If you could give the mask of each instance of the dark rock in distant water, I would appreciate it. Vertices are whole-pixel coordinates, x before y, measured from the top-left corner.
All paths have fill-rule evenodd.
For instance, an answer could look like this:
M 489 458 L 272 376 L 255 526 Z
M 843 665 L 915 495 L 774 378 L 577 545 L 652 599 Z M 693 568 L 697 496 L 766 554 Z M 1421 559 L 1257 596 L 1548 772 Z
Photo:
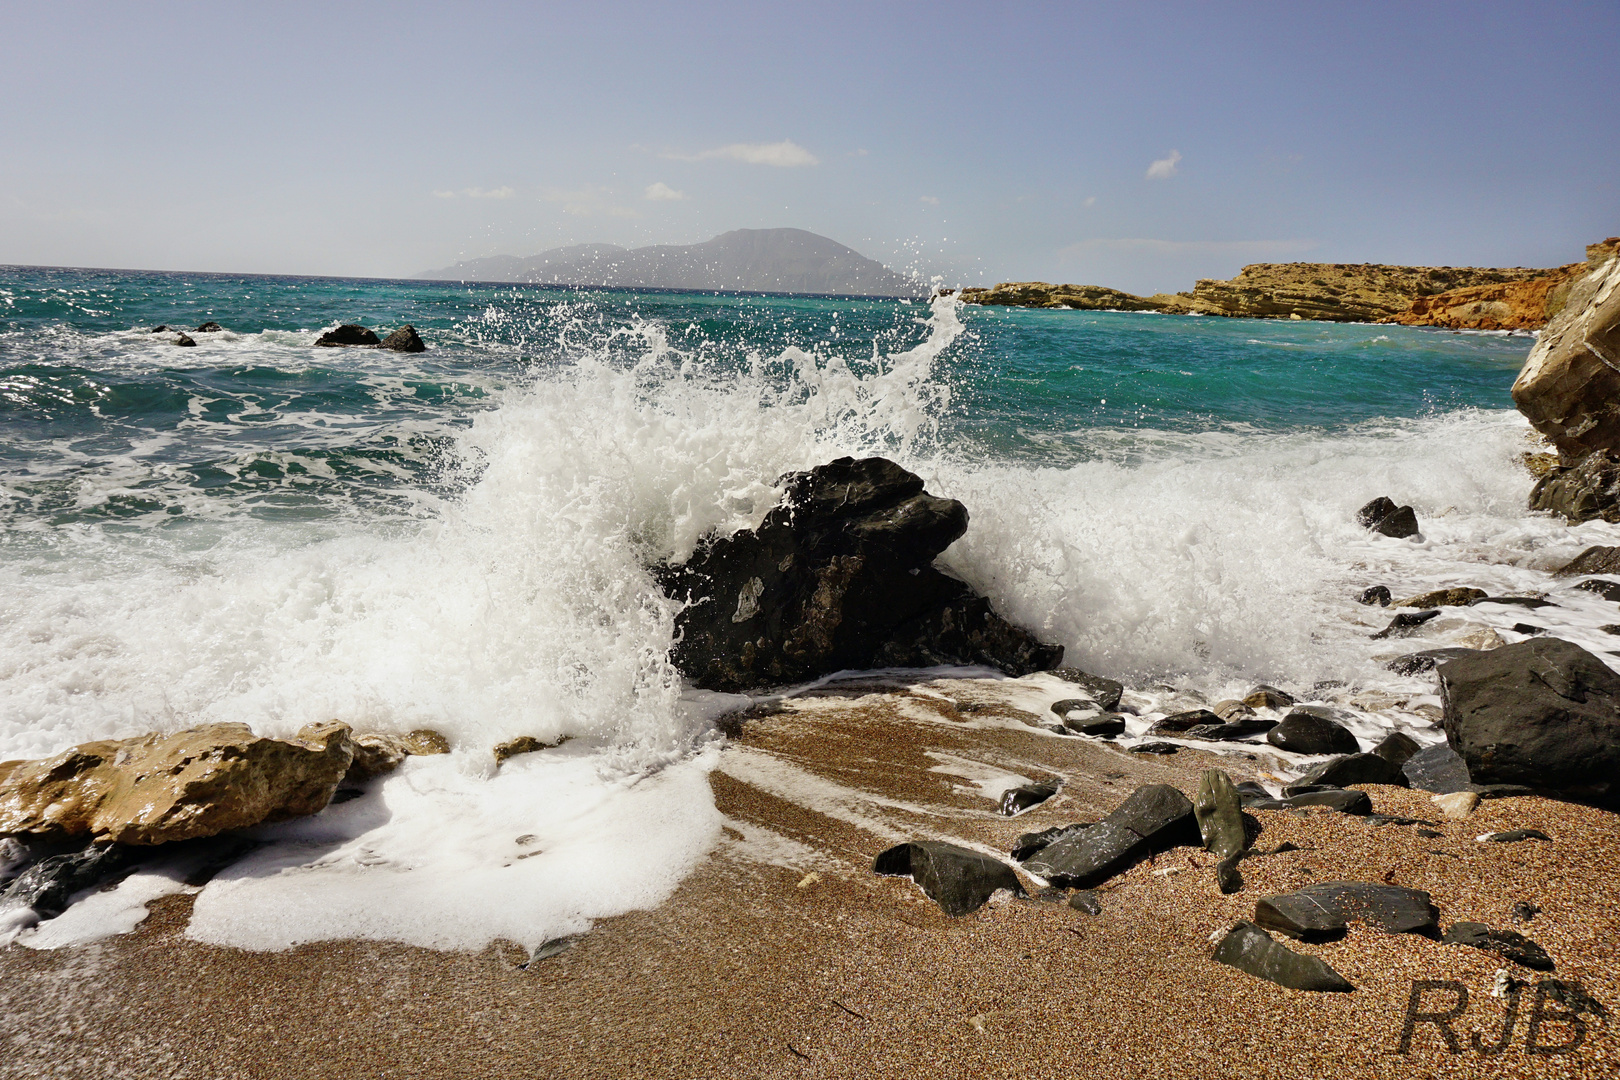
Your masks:
M 1389 606 L 1392 601 L 1391 591 L 1385 586 L 1380 585 L 1367 588 L 1358 599 L 1359 603 L 1365 605 Z
M 1058 786 L 1054 784 L 1030 784 L 1013 788 L 1004 792 L 999 802 L 999 813 L 1008 816 L 1014 816 L 1053 797 L 1058 792 Z
M 1620 454 L 1613 450 L 1596 450 L 1570 466 L 1554 466 L 1532 488 L 1528 501 L 1529 510 L 1554 513 L 1572 524 L 1599 519 L 1613 523 L 1620 522 Z
M 1466 764 L 1460 755 L 1447 744 L 1441 743 L 1424 748 L 1413 754 L 1400 768 L 1412 788 L 1438 794 L 1449 794 L 1472 789 Z
M 875 873 L 890 876 L 908 876 L 951 917 L 964 916 L 979 908 L 999 889 L 1006 889 L 1021 895 L 1024 891 L 1014 871 L 1004 863 L 977 852 L 951 844 L 933 841 L 916 841 L 898 845 L 879 854 L 874 863 Z
M 1054 842 L 1025 862 L 1026 869 L 1058 886 L 1086 888 L 1098 884 L 1152 853 L 1173 846 L 1198 843 L 1200 839 L 1192 804 L 1178 789 L 1165 785 L 1146 785 L 1138 789 L 1104 820 L 1085 830 L 1069 834 Z
M 1268 933 L 1251 923 L 1241 921 L 1221 939 L 1214 953 L 1215 960 L 1260 978 L 1291 989 L 1324 992 L 1352 992 L 1354 987 L 1330 966 L 1318 958 L 1298 953 L 1275 941 Z
M 1053 669 L 1048 673 L 1071 683 L 1081 686 L 1094 698 L 1097 708 L 1105 712 L 1110 712 L 1118 709 L 1124 690 L 1123 684 L 1114 680 L 1089 674 L 1071 667 L 1059 667 Z
M 1362 507 L 1357 513 L 1357 522 L 1365 528 L 1373 528 L 1381 520 L 1397 509 L 1397 504 L 1387 496 L 1379 496 Z
M 1359 921 L 1390 933 L 1416 933 L 1428 936 L 1437 936 L 1439 913 L 1428 892 L 1399 886 L 1348 881 L 1332 881 L 1307 886 L 1291 893 L 1269 896 L 1257 902 L 1254 921 L 1261 927 L 1307 941 L 1322 941 L 1342 936 L 1350 921 Z
M 169 332 L 171 328 L 164 324 L 160 324 L 160 325 L 153 327 L 149 332 L 153 334 Z
M 926 494 L 921 478 L 882 458 L 843 459 L 779 479 L 786 495 L 757 529 L 705 540 L 684 565 L 660 567 L 655 573 L 669 595 L 687 604 L 675 619 L 678 639 L 671 658 L 701 688 L 730 691 L 803 681 L 839 670 L 953 664 L 985 665 L 1019 676 L 1059 665 L 1063 648 L 1046 644 L 1000 618 L 966 584 L 934 568 L 932 560 L 967 529 L 968 513 L 962 503 Z
M 1376 745 L 1372 752 L 1388 761 L 1398 769 L 1402 768 L 1409 759 L 1420 750 L 1420 745 L 1410 736 L 1403 732 L 1396 731 L 1387 736 Z
M 1315 785 L 1339 787 L 1362 784 L 1406 786 L 1407 780 L 1400 770 L 1383 758 L 1371 753 L 1356 753 L 1335 758 L 1316 766 L 1300 777 L 1299 782 L 1286 790 Z
M 374 346 L 381 344 L 381 340 L 374 331 L 362 326 L 351 324 L 344 324 L 321 335 L 315 343 L 316 346 L 329 347 Z
M 1589 575 L 1599 574 L 1620 575 L 1620 547 L 1591 546 L 1582 551 L 1575 559 L 1552 572 L 1554 577 Z
M 1440 615 L 1440 610 L 1434 610 L 1397 614 L 1385 629 L 1369 636 L 1374 640 L 1408 636 L 1415 632 L 1422 624 Z
M 213 321 L 206 321 L 195 328 L 195 332 L 207 333 L 218 332 L 222 332 L 225 328 L 218 323 Z
M 1443 647 L 1399 656 L 1385 665 L 1386 669 L 1397 674 L 1411 676 L 1432 670 L 1439 663 L 1460 657 L 1476 654 L 1479 650 L 1468 649 L 1461 647 Z
M 1620 583 L 1597 578 L 1591 578 L 1577 584 L 1575 588 L 1595 594 L 1610 602 L 1620 602 Z
M 1595 656 L 1571 642 L 1555 638 L 1538 638 L 1439 665 L 1438 671 L 1447 741 L 1464 759 L 1473 783 L 1504 783 L 1559 790 L 1590 789 L 1600 793 L 1612 789 L 1620 772 L 1620 676 Z
M 197 342 L 185 333 L 180 333 L 173 343 L 174 345 L 184 347 L 195 347 Z
M 1508 930 L 1494 930 L 1482 923 L 1462 922 L 1450 925 L 1442 938 L 1442 943 L 1465 946 L 1491 953 L 1511 962 L 1537 970 L 1554 971 L 1554 962 L 1540 945 L 1521 934 Z
M 1287 715 L 1280 724 L 1270 730 L 1266 737 L 1267 741 L 1280 749 L 1303 755 L 1336 754 L 1352 754 L 1359 751 L 1360 745 L 1353 733 L 1335 721 L 1310 712 L 1295 710 Z
M 394 331 L 381 341 L 381 348 L 406 353 L 420 353 L 425 351 L 426 347 L 413 326 L 407 325 Z

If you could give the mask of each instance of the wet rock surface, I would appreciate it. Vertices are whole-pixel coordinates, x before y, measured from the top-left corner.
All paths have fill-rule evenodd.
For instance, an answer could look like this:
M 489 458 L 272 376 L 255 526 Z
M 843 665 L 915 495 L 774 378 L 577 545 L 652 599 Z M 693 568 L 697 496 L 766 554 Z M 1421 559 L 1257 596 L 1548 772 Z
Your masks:
M 1553 572 L 1552 576 L 1559 577 L 1604 574 L 1615 575 L 1620 574 L 1620 547 L 1591 546 L 1585 549 L 1577 557 Z
M 961 503 L 926 494 L 921 479 L 884 458 L 844 459 L 781 478 L 785 498 L 756 529 L 705 541 L 684 565 L 660 567 L 658 577 L 669 596 L 686 602 L 676 621 L 679 640 L 671 659 L 701 688 L 730 691 L 806 680 L 839 670 L 965 664 L 990 666 L 1017 676 L 1058 666 L 1063 651 L 1002 620 L 966 584 L 934 568 L 932 560 L 967 529 L 968 513 Z
M 1553 442 L 1562 460 L 1570 464 L 1596 451 L 1620 448 L 1620 373 L 1612 366 L 1620 353 L 1620 257 L 1611 253 L 1572 285 L 1562 311 L 1545 326 L 1512 388 L 1513 400 L 1534 427 Z
M 1154 784 L 1140 787 L 1115 810 L 1095 826 L 1065 835 L 1024 862 L 1026 869 L 1058 886 L 1084 888 L 1094 886 L 1151 853 L 1170 847 L 1198 843 L 1200 838 L 1192 804 L 1176 787 Z
M 1447 741 L 1464 759 L 1471 781 L 1482 784 L 1505 783 L 1557 790 L 1610 790 L 1620 772 L 1620 675 L 1578 645 L 1556 638 L 1537 638 L 1481 654 L 1452 660 L 1437 667 Z
M 381 344 L 381 340 L 375 332 L 366 327 L 355 324 L 343 324 L 332 330 L 324 332 L 314 344 L 321 347 L 340 347 L 373 346 Z
M 874 864 L 875 873 L 890 876 L 908 876 L 950 916 L 962 917 L 978 909 L 999 889 L 1006 889 L 1020 895 L 1024 891 L 1014 871 L 1004 863 L 975 851 L 947 843 L 934 841 L 915 841 L 895 846 L 879 854 Z
M 1412 788 L 1439 794 L 1446 794 L 1470 790 L 1472 785 L 1465 760 L 1447 744 L 1440 743 L 1418 750 L 1401 765 L 1402 774 Z
M 325 807 L 352 764 L 353 750 L 347 725 L 330 723 L 306 726 L 292 742 L 263 738 L 243 724 L 212 724 L 175 733 L 84 744 L 44 760 L 0 763 L 0 833 L 56 839 L 83 836 L 126 844 L 151 845 L 214 835 L 223 831 L 315 813 Z
M 1097 708 L 1105 712 L 1110 712 L 1118 709 L 1124 690 L 1123 684 L 1115 680 L 1093 675 L 1072 667 L 1057 667 L 1048 672 L 1052 675 L 1081 687 L 1090 694 Z
M 1417 933 L 1432 937 L 1438 934 L 1438 912 L 1428 892 L 1393 885 L 1348 881 L 1334 881 L 1311 885 L 1290 893 L 1264 897 L 1256 903 L 1255 922 L 1261 927 L 1307 941 L 1329 940 L 1342 936 L 1351 921 L 1358 921 L 1390 933 Z
M 1433 608 L 1449 606 L 1464 606 L 1475 600 L 1487 597 L 1487 592 L 1481 589 L 1465 587 L 1455 587 L 1430 592 L 1403 599 L 1395 602 L 1394 606 L 1406 608 Z
M 1304 755 L 1335 754 L 1352 754 L 1359 751 L 1360 745 L 1353 733 L 1335 721 L 1314 713 L 1295 709 L 1265 735 L 1267 742 L 1283 750 Z
M 426 351 L 426 347 L 413 325 L 408 324 L 395 330 L 380 342 L 380 347 L 384 349 L 406 353 L 420 353 Z
M 1002 794 L 998 804 L 999 813 L 1008 816 L 1014 816 L 1042 803 L 1056 795 L 1058 790 L 1058 784 L 1029 784 L 1009 789 Z
M 1437 617 L 1442 613 L 1437 609 L 1426 611 L 1397 614 L 1383 630 L 1370 635 L 1374 640 L 1408 636 L 1414 633 L 1425 623 Z
M 1290 989 L 1321 992 L 1351 992 L 1355 988 L 1329 965 L 1318 958 L 1298 953 L 1277 942 L 1264 930 L 1252 923 L 1242 922 L 1233 927 L 1221 940 L 1214 953 L 1214 960 Z

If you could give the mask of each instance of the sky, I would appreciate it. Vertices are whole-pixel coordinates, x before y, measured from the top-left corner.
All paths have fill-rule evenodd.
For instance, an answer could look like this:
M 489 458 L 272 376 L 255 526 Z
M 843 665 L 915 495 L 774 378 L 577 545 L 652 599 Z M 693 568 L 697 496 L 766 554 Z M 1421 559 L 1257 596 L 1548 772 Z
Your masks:
M 398 277 L 489 254 L 528 255 L 566 243 L 694 243 L 734 228 L 797 227 L 823 234 L 892 265 L 962 284 L 1034 279 L 1106 285 L 1141 293 L 1180 290 L 1262 260 L 1547 267 L 1581 259 L 1583 245 L 1620 232 L 1620 136 L 1608 77 L 1620 31 L 1620 3 L 992 3 L 571 3 L 26 3 L 0 0 L 0 263 Z

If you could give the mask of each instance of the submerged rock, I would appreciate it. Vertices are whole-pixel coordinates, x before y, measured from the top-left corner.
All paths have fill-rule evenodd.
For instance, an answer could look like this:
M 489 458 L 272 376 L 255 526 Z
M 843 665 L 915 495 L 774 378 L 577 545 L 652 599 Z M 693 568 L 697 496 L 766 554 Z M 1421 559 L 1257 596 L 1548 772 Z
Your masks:
M 214 321 L 206 321 L 195 328 L 194 332 L 208 333 L 217 332 L 222 332 L 224 329 L 222 325 Z
M 1388 496 L 1381 496 L 1366 504 L 1357 514 L 1357 523 L 1375 532 L 1394 538 L 1406 538 L 1418 534 L 1419 528 L 1415 512 L 1411 506 L 1398 506 Z
M 408 324 L 392 332 L 380 342 L 380 347 L 384 349 L 406 353 L 422 353 L 427 348 L 413 326 Z
M 213 835 L 228 830 L 315 813 L 326 806 L 352 763 L 353 751 L 348 726 L 334 722 L 305 726 L 292 742 L 259 737 L 243 724 L 212 724 L 168 735 L 152 734 L 128 740 L 87 743 L 44 760 L 0 763 L 0 833 L 59 838 L 86 836 L 125 844 L 150 845 Z
M 1480 650 L 1458 647 L 1444 647 L 1421 651 L 1397 657 L 1385 664 L 1385 668 L 1397 674 L 1409 676 L 1431 671 L 1438 663 L 1475 653 Z
M 1487 592 L 1478 588 L 1458 587 L 1429 592 L 1395 602 L 1394 606 L 1405 608 L 1435 608 L 1449 606 L 1464 606 L 1475 600 L 1487 597 Z
M 1357 753 L 1361 747 L 1353 733 L 1332 719 L 1310 712 L 1294 710 L 1266 734 L 1267 742 L 1285 751 L 1305 755 Z
M 323 347 L 375 346 L 381 344 L 381 340 L 374 331 L 356 324 L 344 324 L 322 334 L 314 344 Z
M 1408 636 L 1416 632 L 1421 625 L 1439 616 L 1441 612 L 1437 609 L 1432 610 L 1397 614 L 1383 630 L 1369 636 L 1374 640 Z
M 73 894 L 110 883 L 132 872 L 150 852 L 144 849 L 116 843 L 95 843 L 77 851 L 53 855 L 36 861 L 13 879 L 0 894 L 0 908 L 29 908 L 41 919 L 53 918 L 66 910 Z
M 1393 885 L 1346 881 L 1330 881 L 1307 886 L 1290 893 L 1265 897 L 1256 903 L 1255 922 L 1261 927 L 1304 940 L 1319 941 L 1342 936 L 1351 921 L 1358 921 L 1390 933 L 1416 933 L 1431 937 L 1438 934 L 1438 911 L 1427 892 Z
M 1620 547 L 1591 546 L 1582 551 L 1576 558 L 1552 572 L 1552 576 L 1559 577 L 1601 574 L 1620 575 Z
M 969 515 L 961 503 L 928 495 L 920 478 L 884 458 L 843 459 L 780 479 L 786 496 L 757 529 L 706 540 L 684 565 L 663 567 L 656 573 L 668 594 L 686 603 L 676 619 L 678 642 L 670 656 L 701 688 L 728 691 L 802 681 L 843 669 L 969 664 L 990 666 L 1016 676 L 1053 668 L 1061 662 L 1062 646 L 1048 645 L 1002 619 L 964 583 L 934 568 L 933 559 L 966 530 Z
M 1620 522 L 1620 452 L 1610 449 L 1593 451 L 1571 466 L 1553 466 L 1532 488 L 1528 501 L 1528 509 L 1556 514 L 1572 524 L 1593 520 Z
M 1178 789 L 1165 785 L 1146 785 L 1138 789 L 1104 820 L 1089 828 L 1063 836 L 1025 862 L 1026 869 L 1058 886 L 1086 888 L 1098 884 L 1157 850 L 1200 842 L 1192 804 Z
M 952 844 L 934 841 L 916 841 L 895 846 L 879 854 L 874 863 L 875 873 L 890 876 L 908 876 L 951 917 L 964 916 L 979 908 L 999 889 L 1007 889 L 1021 895 L 1024 891 L 1014 871 L 1004 863 L 977 852 Z
M 1392 602 L 1391 591 L 1385 586 L 1380 585 L 1367 588 L 1358 599 L 1359 604 L 1371 606 L 1390 606 Z
M 1098 709 L 1105 712 L 1110 712 L 1118 709 L 1124 690 L 1123 684 L 1115 680 L 1089 674 L 1078 669 L 1070 667 L 1057 667 L 1050 670 L 1049 674 L 1082 687 L 1091 695 Z
M 1442 938 L 1442 943 L 1466 946 L 1491 953 L 1511 962 L 1537 970 L 1552 971 L 1555 967 L 1554 962 L 1541 946 L 1523 935 L 1511 930 L 1495 930 L 1481 923 L 1463 922 L 1450 925 Z
M 1474 784 L 1504 783 L 1559 790 L 1591 789 L 1600 793 L 1612 789 L 1620 772 L 1620 675 L 1578 645 L 1556 638 L 1535 638 L 1489 652 L 1453 660 L 1438 667 L 1447 741 L 1462 757 Z
M 180 333 L 172 343 L 173 345 L 181 347 L 195 347 L 197 344 L 195 340 L 185 333 Z
M 1318 958 L 1298 953 L 1275 941 L 1268 933 L 1251 923 L 1241 922 L 1228 931 L 1215 949 L 1214 960 L 1290 989 L 1324 992 L 1351 992 L 1355 988 L 1329 965 Z

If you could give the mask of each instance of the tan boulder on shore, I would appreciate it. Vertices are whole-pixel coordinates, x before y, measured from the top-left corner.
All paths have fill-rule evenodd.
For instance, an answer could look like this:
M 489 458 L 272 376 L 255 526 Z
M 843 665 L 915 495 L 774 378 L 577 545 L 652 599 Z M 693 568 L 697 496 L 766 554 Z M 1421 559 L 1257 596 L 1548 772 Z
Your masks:
M 167 735 L 150 734 L 127 740 L 86 743 L 45 760 L 0 763 L 0 833 L 51 838 L 84 837 L 144 846 L 209 836 L 225 831 L 310 814 L 323 810 L 349 769 L 354 753 L 349 726 L 335 722 L 306 725 L 291 742 L 256 736 L 245 723 L 212 724 Z
M 1535 428 L 1553 442 L 1564 465 L 1572 464 L 1596 450 L 1620 448 L 1620 254 L 1612 253 L 1572 287 L 1564 309 L 1543 332 L 1511 389 L 1514 402 Z

